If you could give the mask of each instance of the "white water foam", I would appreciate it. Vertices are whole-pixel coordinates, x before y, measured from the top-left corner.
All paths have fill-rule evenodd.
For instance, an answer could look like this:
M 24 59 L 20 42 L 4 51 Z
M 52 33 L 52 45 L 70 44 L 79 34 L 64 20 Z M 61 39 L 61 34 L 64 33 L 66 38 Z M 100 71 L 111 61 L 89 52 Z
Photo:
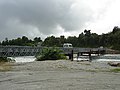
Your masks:
M 33 56 L 22 56 L 20 57 L 8 57 L 11 59 L 15 60 L 17 62 L 31 62 L 35 61 L 36 58 Z

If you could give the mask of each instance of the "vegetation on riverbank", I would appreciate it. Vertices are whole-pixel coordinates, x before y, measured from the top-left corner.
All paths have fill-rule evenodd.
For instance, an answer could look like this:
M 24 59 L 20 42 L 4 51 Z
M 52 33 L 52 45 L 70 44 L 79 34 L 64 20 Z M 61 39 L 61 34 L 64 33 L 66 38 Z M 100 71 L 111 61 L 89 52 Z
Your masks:
M 0 62 L 10 62 L 12 60 L 6 57 L 0 57 Z
M 3 62 L 15 62 L 15 60 L 5 57 L 0 57 L 0 63 Z
M 54 47 L 52 48 L 45 48 L 42 50 L 43 51 L 39 53 L 36 57 L 37 61 L 48 60 L 53 60 L 66 59 L 66 57 L 63 53 L 62 55 L 62 51 L 58 48 Z

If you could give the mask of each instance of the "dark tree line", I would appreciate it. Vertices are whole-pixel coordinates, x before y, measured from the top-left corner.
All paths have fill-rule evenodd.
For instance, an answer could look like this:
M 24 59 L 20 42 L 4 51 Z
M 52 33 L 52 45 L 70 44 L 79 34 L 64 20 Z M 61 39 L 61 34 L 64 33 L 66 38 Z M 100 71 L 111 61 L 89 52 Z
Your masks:
M 99 47 L 101 46 L 110 48 L 120 50 L 120 28 L 117 26 L 115 26 L 111 32 L 105 34 L 99 35 L 95 33 L 91 33 L 91 30 L 83 30 L 85 31 L 80 34 L 78 35 L 80 36 L 70 36 L 66 38 L 65 37 L 65 36 L 56 37 L 54 36 L 47 37 L 43 42 L 40 37 L 37 37 L 32 40 L 27 38 L 28 37 L 24 36 L 21 38 L 20 38 L 9 40 L 7 38 L 3 41 L 0 44 L 3 45 L 15 45 L 26 46 L 24 45 L 30 46 L 34 46 L 38 44 L 40 42 L 42 42 L 42 46 L 46 46 L 50 47 L 55 46 L 61 47 L 64 43 L 69 43 L 73 44 L 74 47 Z
M 39 42 L 43 42 L 42 41 L 40 37 L 35 37 L 33 40 L 29 39 L 27 38 L 29 37 L 24 36 L 22 37 L 20 39 L 20 37 L 16 39 L 8 40 L 8 38 L 5 38 L 5 40 L 1 42 L 1 45 L 5 45 L 3 46 L 8 45 L 12 45 L 25 46 L 34 46 L 38 44 Z

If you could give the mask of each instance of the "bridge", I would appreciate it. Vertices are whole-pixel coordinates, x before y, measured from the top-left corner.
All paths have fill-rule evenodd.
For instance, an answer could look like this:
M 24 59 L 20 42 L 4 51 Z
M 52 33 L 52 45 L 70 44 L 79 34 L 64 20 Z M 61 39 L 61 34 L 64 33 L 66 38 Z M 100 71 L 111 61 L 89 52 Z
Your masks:
M 0 57 L 11 57 L 24 56 L 34 56 L 42 50 L 42 48 L 41 47 L 37 47 L 25 46 L 0 46 Z
M 25 56 L 34 56 L 42 51 L 43 48 L 49 48 L 47 47 L 43 47 L 29 46 L 0 46 L 0 57 L 10 57 Z M 89 54 L 87 55 L 96 54 L 101 54 L 105 52 L 105 49 L 97 48 L 67 48 L 59 47 L 62 51 L 63 49 L 63 53 L 69 56 L 74 55 L 72 54 L 84 55 Z

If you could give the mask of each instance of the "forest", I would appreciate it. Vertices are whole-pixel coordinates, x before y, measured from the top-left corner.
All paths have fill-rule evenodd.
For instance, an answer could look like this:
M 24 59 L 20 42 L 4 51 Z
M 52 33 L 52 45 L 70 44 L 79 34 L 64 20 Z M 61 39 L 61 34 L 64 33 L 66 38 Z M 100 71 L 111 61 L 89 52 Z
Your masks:
M 101 46 L 117 50 L 120 50 L 120 28 L 117 26 L 115 26 L 112 31 L 105 34 L 104 33 L 100 35 L 96 34 L 97 33 L 92 33 L 91 30 L 86 30 L 86 29 L 80 34 L 78 35 L 80 36 L 70 36 L 66 38 L 65 37 L 65 36 L 56 37 L 54 36 L 50 36 L 45 39 L 46 40 L 41 40 L 41 37 L 36 37 L 32 40 L 25 36 L 19 37 L 15 39 L 9 40 L 8 38 L 4 38 L 6 39 L 2 41 L 1 40 L 0 45 L 6 46 L 7 45 L 11 45 L 26 46 L 37 46 L 39 42 L 40 43 L 41 43 L 42 46 L 52 47 L 54 46 L 59 47 L 63 47 L 61 46 L 65 43 L 69 43 L 73 44 L 73 47 L 99 47 Z

